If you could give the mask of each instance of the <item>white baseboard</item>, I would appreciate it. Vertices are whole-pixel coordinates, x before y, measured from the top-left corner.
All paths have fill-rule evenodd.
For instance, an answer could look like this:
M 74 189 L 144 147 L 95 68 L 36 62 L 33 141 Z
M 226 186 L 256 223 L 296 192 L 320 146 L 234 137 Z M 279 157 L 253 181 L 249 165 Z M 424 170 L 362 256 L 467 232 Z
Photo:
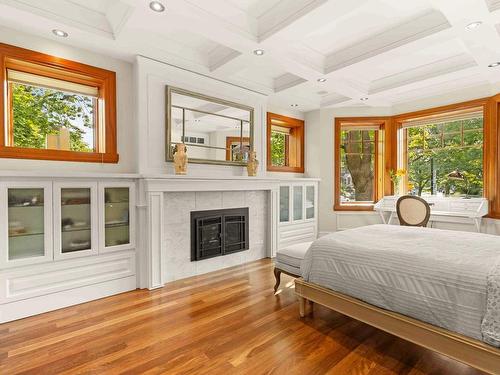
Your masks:
M 3 323 L 27 317 L 62 308 L 90 301 L 136 289 L 136 275 L 89 285 L 45 295 L 0 305 L 0 323 Z

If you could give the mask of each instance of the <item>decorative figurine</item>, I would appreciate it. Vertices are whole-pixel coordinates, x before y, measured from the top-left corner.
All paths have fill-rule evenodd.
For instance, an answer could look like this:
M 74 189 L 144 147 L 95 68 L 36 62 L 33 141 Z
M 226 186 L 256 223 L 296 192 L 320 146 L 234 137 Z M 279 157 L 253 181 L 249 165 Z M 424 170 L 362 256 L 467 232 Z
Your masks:
M 259 166 L 259 162 L 256 158 L 256 152 L 254 151 L 250 151 L 248 154 L 247 170 L 248 176 L 256 176 L 258 167 Z
M 187 150 L 186 145 L 183 143 L 177 143 L 174 148 L 173 154 L 175 155 L 173 157 L 174 161 L 175 173 L 178 175 L 186 175 L 187 173 L 187 165 L 188 161 Z

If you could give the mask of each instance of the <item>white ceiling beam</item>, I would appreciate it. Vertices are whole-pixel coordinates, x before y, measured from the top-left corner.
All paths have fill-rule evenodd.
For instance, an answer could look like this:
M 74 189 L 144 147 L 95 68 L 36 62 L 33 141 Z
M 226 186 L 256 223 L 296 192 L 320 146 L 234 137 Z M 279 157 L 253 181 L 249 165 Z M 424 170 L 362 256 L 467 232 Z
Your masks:
M 284 29 L 322 5 L 328 2 L 328 0 L 282 0 L 273 8 L 258 19 L 258 41 L 261 42 L 269 38 L 280 31 Z
M 477 70 L 477 64 L 473 58 L 468 54 L 462 54 L 443 59 L 395 74 L 373 81 L 370 85 L 369 95 L 396 89 L 416 83 L 441 77 L 461 71 Z
M 412 42 L 423 41 L 427 37 L 435 35 L 444 30 L 451 28 L 451 26 L 447 20 L 440 12 L 431 11 L 423 14 L 418 17 L 414 18 L 353 45 L 342 50 L 334 52 L 327 57 L 325 69 L 327 73 L 338 71 L 343 68 L 352 66 L 357 63 L 364 62 L 371 58 L 383 55 L 387 52 L 412 43 Z

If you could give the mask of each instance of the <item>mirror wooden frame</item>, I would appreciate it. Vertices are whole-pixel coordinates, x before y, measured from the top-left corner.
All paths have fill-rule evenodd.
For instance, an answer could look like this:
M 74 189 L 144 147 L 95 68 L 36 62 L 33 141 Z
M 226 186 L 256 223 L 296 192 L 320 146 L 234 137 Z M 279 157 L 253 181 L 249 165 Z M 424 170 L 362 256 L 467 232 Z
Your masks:
M 254 109 L 255 108 L 213 97 L 168 85 L 166 87 L 166 140 L 165 144 L 166 162 L 173 162 L 173 154 L 171 144 L 171 135 L 172 123 L 171 119 L 172 99 L 172 94 L 178 94 L 227 106 L 249 111 L 250 115 L 249 125 L 250 139 L 250 151 L 254 151 Z M 189 158 L 190 163 L 210 164 L 219 165 L 242 166 L 246 166 L 248 162 L 240 161 L 228 161 L 208 159 Z

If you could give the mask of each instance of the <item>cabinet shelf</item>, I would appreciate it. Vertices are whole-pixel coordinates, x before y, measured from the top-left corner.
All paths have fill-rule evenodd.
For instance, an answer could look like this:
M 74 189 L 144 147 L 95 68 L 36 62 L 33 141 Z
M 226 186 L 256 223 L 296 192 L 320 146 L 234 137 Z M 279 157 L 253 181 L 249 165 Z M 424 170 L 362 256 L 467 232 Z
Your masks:
M 109 228 L 113 228 L 128 227 L 129 225 L 128 221 L 127 223 L 119 223 L 109 224 L 105 224 L 105 228 L 107 229 Z
M 36 204 L 20 205 L 10 205 L 9 203 L 8 207 L 9 209 L 14 208 L 43 208 L 44 206 L 44 202 Z
M 62 233 L 79 232 L 85 231 L 89 231 L 92 229 L 89 227 L 77 227 L 75 228 L 64 229 L 63 228 Z
M 27 233 L 9 234 L 9 238 L 27 237 L 30 236 L 37 236 L 44 235 L 44 232 L 27 232 Z

